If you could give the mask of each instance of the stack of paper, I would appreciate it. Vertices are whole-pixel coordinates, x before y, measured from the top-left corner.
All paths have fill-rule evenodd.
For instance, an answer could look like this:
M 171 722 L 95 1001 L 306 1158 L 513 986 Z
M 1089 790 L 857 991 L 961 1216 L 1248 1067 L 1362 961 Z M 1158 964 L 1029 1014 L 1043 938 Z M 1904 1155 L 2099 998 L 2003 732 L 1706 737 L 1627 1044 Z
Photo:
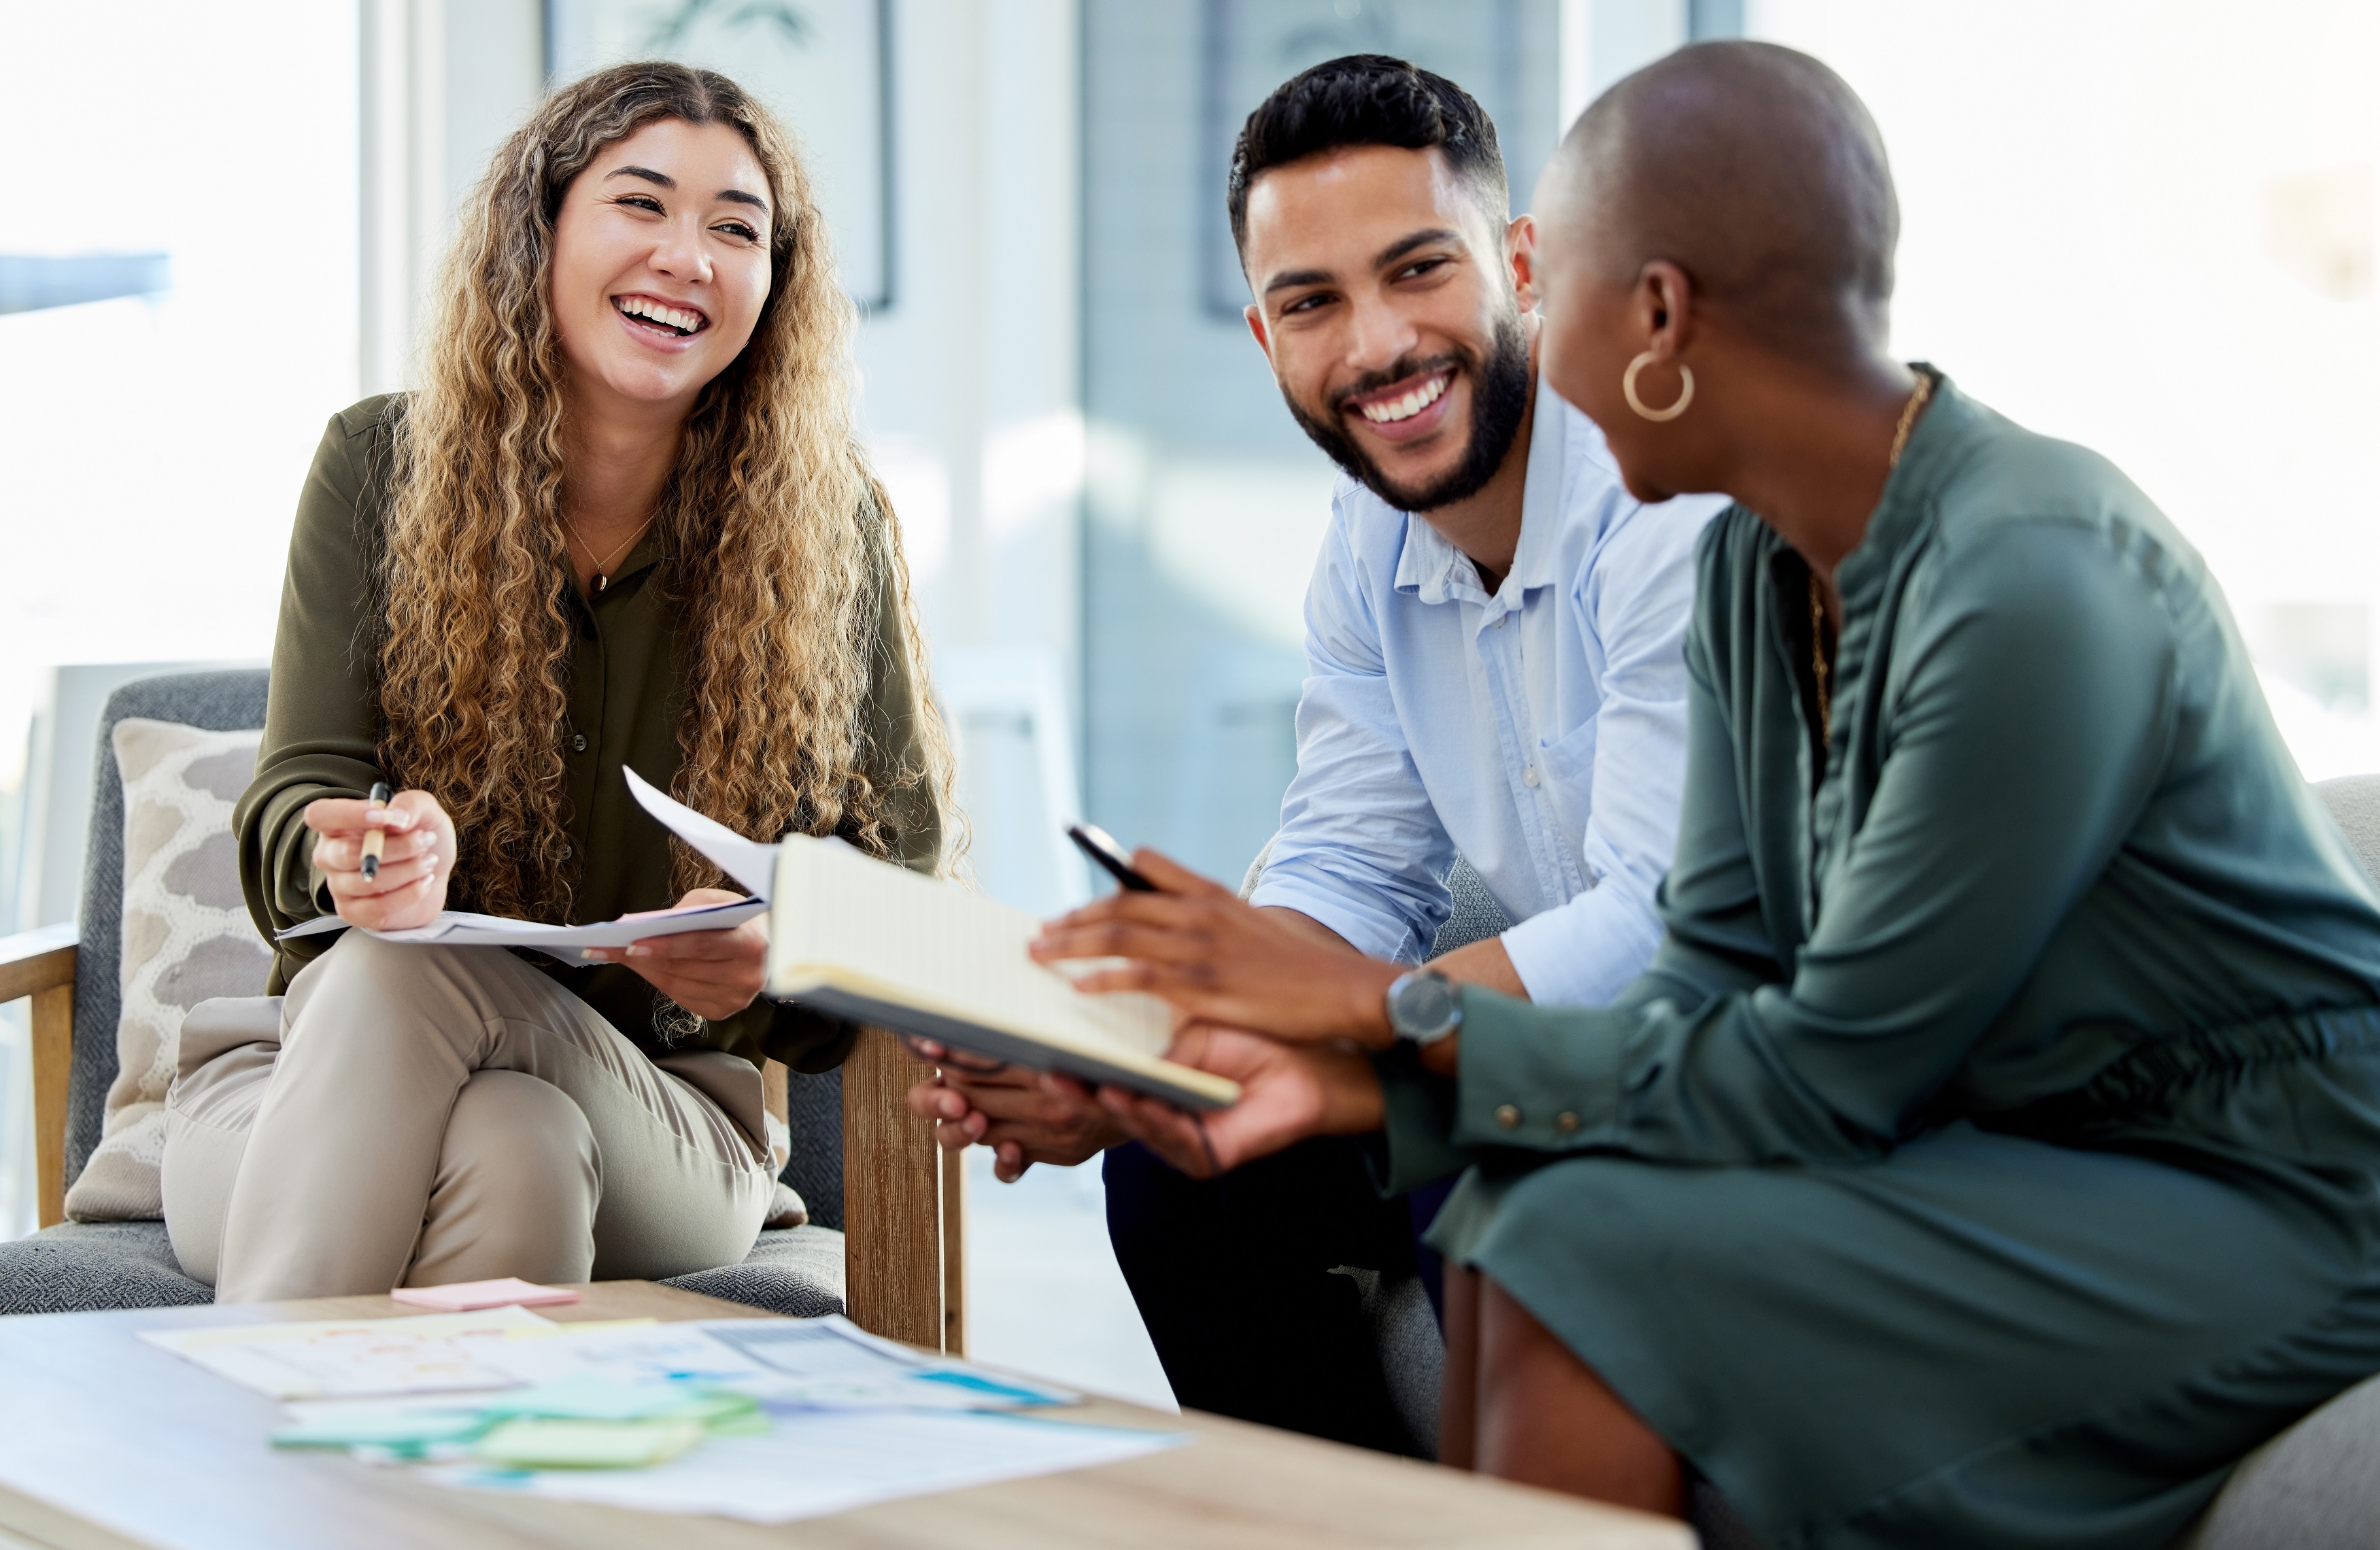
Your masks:
M 1175 1434 L 1027 1421 L 1014 1412 L 1079 1402 L 1079 1394 L 921 1354 L 867 1334 L 843 1319 L 553 1324 L 515 1305 L 482 1312 L 393 1319 L 143 1332 L 142 1338 L 286 1404 L 275 1446 L 345 1450 L 372 1461 L 419 1464 L 430 1481 L 458 1487 L 779 1522 L 907 1495 L 1113 1461 L 1185 1442 Z
M 387 1414 L 389 1398 L 488 1393 L 468 1408 L 501 1411 L 528 1397 L 577 1397 L 582 1408 L 545 1412 L 589 1419 L 586 1396 L 621 1393 L 650 1385 L 730 1391 L 776 1410 L 888 1409 L 954 1410 L 1063 1405 L 1080 1402 L 1073 1390 L 1011 1379 L 961 1361 L 930 1357 L 869 1335 L 839 1316 L 815 1320 L 739 1319 L 664 1324 L 649 1319 L 556 1324 L 516 1305 L 480 1312 L 334 1323 L 210 1327 L 144 1332 L 142 1338 L 261 1393 L 285 1400 L 372 1399 L 371 1413 Z

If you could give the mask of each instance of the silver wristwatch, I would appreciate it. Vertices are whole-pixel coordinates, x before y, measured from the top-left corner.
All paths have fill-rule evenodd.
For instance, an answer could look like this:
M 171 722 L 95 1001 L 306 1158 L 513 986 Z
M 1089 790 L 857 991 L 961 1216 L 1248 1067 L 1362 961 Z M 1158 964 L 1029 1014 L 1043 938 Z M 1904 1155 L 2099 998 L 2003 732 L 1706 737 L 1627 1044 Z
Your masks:
M 1462 1025 L 1463 1010 L 1456 985 L 1440 972 L 1427 968 L 1403 973 L 1390 983 L 1386 995 L 1386 1011 L 1393 1031 L 1400 1041 L 1423 1047 L 1452 1035 Z

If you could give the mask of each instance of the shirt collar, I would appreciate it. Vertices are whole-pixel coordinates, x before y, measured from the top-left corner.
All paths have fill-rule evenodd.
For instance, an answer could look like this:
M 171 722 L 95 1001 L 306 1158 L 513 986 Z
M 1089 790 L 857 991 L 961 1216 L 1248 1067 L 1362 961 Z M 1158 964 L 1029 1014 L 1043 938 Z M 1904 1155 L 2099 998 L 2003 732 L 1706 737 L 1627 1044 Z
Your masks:
M 1926 528 L 1939 493 L 1966 458 L 1988 412 L 1958 391 L 1947 375 L 1925 362 L 1912 363 L 1936 384 L 1904 446 L 1902 457 L 1888 475 L 1879 502 L 1858 545 L 1839 565 L 1835 580 L 1848 610 L 1885 584 L 1899 553 Z
M 1523 528 L 1512 568 L 1497 597 L 1488 598 L 1479 586 L 1475 566 L 1423 517 L 1405 511 L 1405 533 L 1394 583 L 1396 590 L 1433 605 L 1457 598 L 1488 604 L 1491 615 L 1517 608 L 1528 591 L 1554 583 L 1567 447 L 1573 410 L 1540 380 L 1537 384 L 1523 495 Z M 1511 609 L 1499 608 L 1504 598 L 1511 598 Z
M 1555 584 L 1559 531 L 1563 509 L 1569 447 L 1577 413 L 1541 379 L 1537 384 L 1523 498 L 1523 529 L 1507 586 L 1529 590 Z

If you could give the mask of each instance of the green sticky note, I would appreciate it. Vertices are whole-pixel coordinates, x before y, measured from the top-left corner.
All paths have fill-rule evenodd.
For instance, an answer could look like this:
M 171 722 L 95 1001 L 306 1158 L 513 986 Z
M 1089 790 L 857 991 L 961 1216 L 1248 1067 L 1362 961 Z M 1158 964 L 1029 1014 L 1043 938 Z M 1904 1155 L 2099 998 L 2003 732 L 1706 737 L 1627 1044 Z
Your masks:
M 615 1422 L 674 1419 L 717 1424 L 757 1414 L 759 1403 L 747 1395 L 676 1384 L 634 1383 L 582 1376 L 502 1393 L 488 1397 L 480 1408 L 492 1418 L 525 1417 Z
M 675 1457 L 700 1442 L 707 1434 L 702 1422 L 681 1419 L 621 1422 L 526 1418 L 507 1421 L 479 1439 L 474 1450 L 479 1458 L 519 1469 L 613 1469 L 650 1466 Z
M 745 1436 L 765 1434 L 771 1430 L 771 1420 L 756 1405 L 749 1409 L 710 1418 L 705 1422 L 709 1434 L 715 1436 Z
M 379 1415 L 361 1415 L 334 1422 L 292 1425 L 273 1432 L 271 1441 L 275 1447 L 333 1447 L 376 1446 L 401 1450 L 415 1449 L 435 1443 L 468 1441 L 492 1425 L 491 1418 L 474 1411 L 422 1413 L 392 1412 Z
M 748 1396 L 726 1391 L 714 1391 L 691 1399 L 680 1407 L 665 1412 L 665 1418 L 694 1421 L 704 1423 L 716 1434 L 725 1434 L 732 1429 L 742 1428 L 735 1434 L 767 1430 L 767 1420 L 757 1400 Z
M 633 1383 L 591 1376 L 578 1376 L 488 1396 L 480 1406 L 489 1415 L 599 1421 L 633 1421 L 676 1415 L 706 1398 L 706 1391 L 667 1383 Z

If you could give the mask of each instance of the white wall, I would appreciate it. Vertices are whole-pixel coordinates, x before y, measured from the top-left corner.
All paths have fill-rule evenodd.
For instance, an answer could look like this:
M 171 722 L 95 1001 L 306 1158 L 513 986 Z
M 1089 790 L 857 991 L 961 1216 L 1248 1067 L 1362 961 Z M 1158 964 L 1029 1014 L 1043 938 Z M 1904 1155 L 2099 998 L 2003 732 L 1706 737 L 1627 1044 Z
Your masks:
M 1560 0 L 1560 126 L 1564 132 L 1589 103 L 1612 83 L 1689 41 L 1692 11 L 1687 0 Z M 1516 202 L 1527 199 L 1527 186 L 1515 184 Z
M 1065 689 L 1069 722 L 1077 728 L 1079 509 L 1084 461 L 1080 384 L 1078 22 L 1075 0 L 900 0 L 895 44 L 896 265 L 892 305 L 863 326 L 859 348 L 862 429 L 901 513 L 934 652 L 945 661 L 979 647 L 1032 647 Z M 963 757 L 962 797 L 977 827 L 976 873 L 986 890 L 1029 907 L 1053 906 L 1069 888 L 1046 847 L 1051 803 L 1013 714 L 973 715 L 953 704 Z
M 358 0 L 359 140 L 359 394 L 388 392 L 407 384 L 421 306 L 451 234 L 458 204 L 495 149 L 538 103 L 543 92 L 543 18 L 540 0 Z

